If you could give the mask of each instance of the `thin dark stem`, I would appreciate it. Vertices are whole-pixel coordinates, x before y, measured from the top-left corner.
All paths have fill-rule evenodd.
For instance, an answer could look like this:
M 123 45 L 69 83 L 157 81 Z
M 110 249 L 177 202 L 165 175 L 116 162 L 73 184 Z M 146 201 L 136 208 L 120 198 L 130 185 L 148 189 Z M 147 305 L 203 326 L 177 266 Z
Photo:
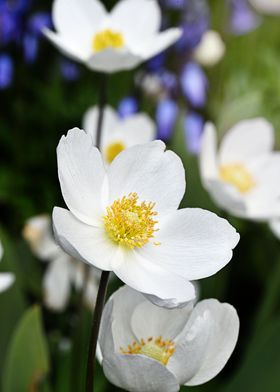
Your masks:
M 97 298 L 93 319 L 90 339 L 88 356 L 87 369 L 86 392 L 94 392 L 94 381 L 95 365 L 96 351 L 99 332 L 101 319 L 102 314 L 105 302 L 108 284 L 110 272 L 108 271 L 103 271 L 101 277 Z

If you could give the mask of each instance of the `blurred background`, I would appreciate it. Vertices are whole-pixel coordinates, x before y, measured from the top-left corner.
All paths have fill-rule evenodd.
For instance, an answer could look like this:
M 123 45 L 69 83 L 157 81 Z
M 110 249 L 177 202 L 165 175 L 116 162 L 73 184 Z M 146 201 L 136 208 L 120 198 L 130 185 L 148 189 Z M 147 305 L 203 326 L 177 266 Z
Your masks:
M 279 149 L 280 142 L 280 13 L 267 15 L 245 0 L 162 0 L 163 27 L 182 25 L 184 29 L 183 37 L 171 48 L 134 71 L 111 75 L 109 80 L 108 99 L 111 105 L 117 109 L 122 118 L 139 111 L 148 112 L 157 124 L 158 136 L 182 158 L 187 174 L 187 194 L 181 206 L 205 208 L 227 217 L 241 234 L 241 240 L 229 265 L 217 275 L 199 282 L 200 298 L 214 298 L 233 304 L 239 313 L 241 324 L 240 337 L 235 351 L 225 369 L 213 381 L 193 389 L 207 392 L 280 391 L 280 243 L 266 225 L 253 223 L 227 216 L 215 206 L 201 184 L 198 168 L 200 138 L 206 119 L 216 123 L 220 136 L 240 119 L 263 116 L 274 124 Z M 17 279 L 10 289 L 0 294 L 0 390 L 4 392 L 47 391 L 82 391 L 91 309 L 79 306 L 79 292 L 73 288 L 70 299 L 63 312 L 54 311 L 44 304 L 43 278 L 48 265 L 34 255 L 22 234 L 27 219 L 40 214 L 50 214 L 55 205 L 63 206 L 57 174 L 56 147 L 61 136 L 74 126 L 81 126 L 84 112 L 97 102 L 98 80 L 96 74 L 62 56 L 41 34 L 42 27 L 52 27 L 50 0 L 0 0 L 0 238 L 4 251 L 0 271 L 13 271 Z M 212 55 L 205 58 L 198 49 L 207 30 L 214 30 L 217 34 L 208 51 Z M 98 367 L 97 392 L 118 391 L 116 387 L 109 384 Z M 109 289 L 112 293 L 121 283 L 114 280 Z M 115 1 L 103 1 L 110 10 Z

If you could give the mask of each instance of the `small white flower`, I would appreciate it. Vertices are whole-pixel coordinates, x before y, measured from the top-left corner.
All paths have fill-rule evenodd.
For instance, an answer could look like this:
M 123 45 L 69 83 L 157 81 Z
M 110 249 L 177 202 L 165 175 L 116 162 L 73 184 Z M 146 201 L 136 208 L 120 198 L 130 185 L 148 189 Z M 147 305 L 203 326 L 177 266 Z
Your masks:
M 101 144 L 100 149 L 105 163 L 109 165 L 120 152 L 129 147 L 151 141 L 155 139 L 156 133 L 155 125 L 149 117 L 145 114 L 135 114 L 122 120 L 115 111 L 111 107 L 107 106 L 104 112 L 104 116 L 101 134 Z M 97 107 L 93 107 L 88 110 L 84 116 L 83 127 L 87 133 L 91 135 L 95 145 L 96 140 L 97 122 L 99 111 Z
M 105 307 L 101 325 L 99 344 L 100 350 L 99 358 L 106 376 L 113 384 L 128 391 L 139 392 L 147 391 L 152 392 L 174 392 L 179 391 L 181 385 L 193 386 L 202 384 L 214 378 L 223 368 L 234 350 L 237 341 L 239 329 L 239 319 L 235 309 L 231 305 L 212 299 L 201 301 L 193 308 L 192 303 L 183 309 L 169 310 L 157 307 L 148 301 L 139 293 L 125 286 L 112 295 Z
M 194 58 L 197 62 L 203 66 L 207 67 L 211 67 L 217 64 L 223 57 L 225 53 L 226 48 L 224 43 L 219 33 L 215 31 L 209 30 L 204 33 L 199 44 L 196 48 L 194 52 Z
M 15 278 L 14 274 L 10 273 L 2 273 L 1 271 L 0 276 L 0 293 L 6 290 L 14 283 L 15 279 Z M 3 256 L 3 247 L 1 241 L 0 244 L 0 262 Z
M 49 262 L 43 281 L 44 297 L 44 302 L 47 307 L 55 311 L 61 311 L 65 309 L 69 301 L 72 285 L 78 290 L 82 290 L 84 273 L 84 264 L 74 259 L 63 251 L 56 243 L 53 236 L 50 217 L 47 215 L 40 215 L 29 219 L 26 223 L 23 232 L 23 236 L 28 242 L 35 256 L 44 261 Z M 92 268 L 87 288 L 85 292 L 85 301 L 90 307 L 94 306 L 97 293 L 100 272 Z
M 175 42 L 181 35 L 181 29 L 177 28 L 169 29 L 163 32 L 159 32 L 161 21 L 161 15 L 159 6 L 156 0 L 120 0 L 109 14 L 99 0 L 55 0 L 53 4 L 53 21 L 56 29 L 56 33 L 46 29 L 45 34 L 62 52 L 73 59 L 86 64 L 90 69 L 110 73 L 133 68 L 162 51 Z
M 280 239 L 280 220 L 279 218 L 277 219 L 272 219 L 269 223 L 270 228 L 275 236 L 279 239 Z
M 255 9 L 261 13 L 267 14 L 271 14 L 271 15 L 280 13 L 280 0 L 249 0 L 251 4 Z
M 218 205 L 234 215 L 254 220 L 265 221 L 280 216 L 280 184 L 279 180 L 280 164 L 280 154 L 272 151 L 274 143 L 274 133 L 272 125 L 263 118 L 242 121 L 235 126 L 224 136 L 218 153 L 216 149 L 216 130 L 212 124 L 206 125 L 202 139 L 202 145 L 200 157 L 200 168 L 202 181 L 205 187 Z
M 195 292 L 193 285 L 188 281 L 204 278 L 216 273 L 230 261 L 233 249 L 239 241 L 239 236 L 231 225 L 225 220 L 218 217 L 214 214 L 200 209 L 185 209 L 177 210 L 185 191 L 185 172 L 180 158 L 170 150 L 166 152 L 164 143 L 156 141 L 131 147 L 121 152 L 106 170 L 99 150 L 93 146 L 91 136 L 76 128 L 69 131 L 66 137 L 62 137 L 57 149 L 59 178 L 63 196 L 69 210 L 56 207 L 53 212 L 54 231 L 58 241 L 67 253 L 103 270 L 112 271 L 123 281 L 132 287 L 144 293 L 152 295 L 153 301 L 157 297 L 178 305 L 194 298 Z

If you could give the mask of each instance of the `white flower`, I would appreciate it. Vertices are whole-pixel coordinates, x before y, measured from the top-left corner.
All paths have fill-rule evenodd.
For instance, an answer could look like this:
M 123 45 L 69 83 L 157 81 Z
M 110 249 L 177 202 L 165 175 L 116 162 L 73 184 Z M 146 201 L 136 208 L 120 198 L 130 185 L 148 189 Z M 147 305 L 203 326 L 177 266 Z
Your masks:
M 105 109 L 101 135 L 101 143 L 100 150 L 103 156 L 104 162 L 109 165 L 117 155 L 126 148 L 151 141 L 155 139 L 156 133 L 155 125 L 147 115 L 143 114 L 135 114 L 122 120 L 115 111 L 111 107 L 107 106 Z M 97 107 L 93 107 L 88 110 L 84 116 L 83 127 L 87 133 L 91 135 L 94 145 L 96 141 L 97 121 L 99 111 Z
M 164 143 L 156 141 L 131 147 L 121 152 L 106 170 L 99 150 L 93 146 L 92 138 L 82 130 L 76 128 L 69 131 L 66 137 L 62 137 L 57 149 L 59 178 L 63 196 L 69 210 L 56 207 L 53 212 L 54 231 L 57 239 L 66 252 L 102 270 L 113 271 L 123 281 L 135 289 L 152 296 L 153 302 L 158 297 L 165 300 L 170 300 L 171 304 L 183 303 L 195 297 L 194 287 L 189 281 L 203 278 L 214 274 L 228 263 L 232 256 L 232 250 L 239 240 L 239 236 L 229 223 L 210 212 L 199 209 L 185 209 L 177 210 L 185 191 L 185 172 L 180 158 L 170 150 L 166 152 Z
M 280 220 L 279 218 L 277 219 L 272 219 L 269 223 L 270 228 L 275 236 L 279 239 L 280 239 Z
M 125 286 L 112 295 L 105 307 L 101 327 L 99 343 L 101 351 L 100 358 L 104 372 L 109 381 L 119 387 L 128 391 L 139 392 L 147 391 L 152 392 L 174 392 L 179 391 L 181 385 L 193 386 L 202 384 L 212 379 L 222 370 L 232 353 L 237 341 L 239 329 L 239 319 L 235 309 L 231 305 L 212 299 L 201 301 L 193 308 L 192 303 L 183 309 L 169 310 L 160 308 L 150 303 L 139 293 Z
M 267 14 L 271 14 L 271 15 L 280 13 L 280 0 L 249 0 L 251 4 L 255 9 L 261 13 Z
M 28 242 L 33 252 L 39 259 L 49 262 L 43 281 L 44 297 L 44 302 L 47 307 L 55 311 L 61 311 L 65 309 L 69 301 L 72 285 L 78 290 L 82 290 L 83 286 L 84 269 L 85 267 L 81 262 L 74 259 L 63 251 L 56 243 L 53 237 L 51 225 L 51 218 L 47 215 L 39 215 L 31 218 L 27 221 L 23 231 L 23 236 Z M 92 268 L 91 273 L 85 293 L 85 302 L 92 308 L 95 302 L 100 274 L 101 273 Z
M 133 68 L 142 62 L 161 52 L 176 41 L 181 35 L 181 29 L 173 28 L 163 32 L 159 32 L 161 21 L 161 13 L 157 1 L 145 0 L 120 0 L 109 14 L 99 0 L 55 0 L 53 4 L 53 21 L 56 29 L 56 33 L 46 29 L 45 34 L 62 52 L 73 59 L 86 64 L 90 69 L 109 73 Z
M 242 121 L 236 125 L 224 136 L 218 154 L 216 150 L 216 130 L 212 124 L 206 125 L 202 139 L 202 145 L 200 157 L 200 167 L 203 184 L 218 205 L 234 215 L 254 220 L 266 221 L 280 215 L 280 184 L 279 180 L 280 164 L 280 154 L 272 151 L 274 143 L 274 134 L 272 125 L 262 118 Z
M 15 278 L 14 274 L 10 273 L 2 273 L 1 271 L 0 276 L 0 293 L 6 290 L 12 285 L 15 280 Z M 1 241 L 0 244 L 0 262 L 3 256 L 3 247 Z
M 194 52 L 194 58 L 197 62 L 203 66 L 210 67 L 216 65 L 223 57 L 225 53 L 225 45 L 219 33 L 215 31 L 209 30 L 204 33 L 199 44 L 196 48 Z

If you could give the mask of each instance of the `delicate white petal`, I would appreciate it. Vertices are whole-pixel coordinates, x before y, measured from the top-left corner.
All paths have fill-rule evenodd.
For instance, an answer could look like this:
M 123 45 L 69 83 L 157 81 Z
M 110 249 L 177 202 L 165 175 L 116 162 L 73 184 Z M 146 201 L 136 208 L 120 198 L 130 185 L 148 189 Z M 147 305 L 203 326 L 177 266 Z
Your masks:
M 277 238 L 280 239 L 280 218 L 276 219 L 274 219 L 270 221 L 269 225 L 272 231 Z
M 107 361 L 106 354 L 104 354 L 103 363 L 103 368 L 106 378 L 113 384 L 125 390 L 133 392 L 177 392 L 180 388 L 178 382 L 174 376 L 167 368 L 157 361 L 141 355 L 116 355 L 108 360 Z
M 96 0 L 54 0 L 52 13 L 54 25 L 57 31 L 67 39 L 81 44 L 85 41 L 90 42 L 98 28 L 107 15 L 105 8 L 101 2 Z
M 165 152 L 165 144 L 159 141 L 156 141 L 145 144 L 134 146 L 120 153 L 114 160 L 110 166 L 108 171 L 110 203 L 124 196 L 128 196 L 132 192 L 136 192 L 139 197 L 139 201 L 156 202 L 155 209 L 159 214 L 168 212 L 177 209 L 184 194 L 185 188 L 185 172 L 180 158 L 174 153 L 170 151 Z
M 143 294 L 150 302 L 159 307 L 161 307 L 167 309 L 180 309 L 185 307 L 190 304 L 190 300 L 189 299 L 184 302 L 180 302 L 177 298 L 165 298 L 165 299 L 158 297 L 154 295 L 148 294 L 143 293 Z M 194 287 L 195 298 L 197 298 L 198 293 L 197 292 L 197 288 L 192 281 L 192 284 Z
M 217 154 L 216 147 L 217 143 L 216 136 L 216 129 L 212 123 L 207 123 L 205 126 L 201 141 L 200 162 L 200 171 L 202 180 L 205 184 L 205 180 L 217 178 L 218 174 L 217 163 Z
M 256 10 L 262 13 L 270 15 L 278 15 L 280 12 L 280 4 L 279 0 L 249 0 L 252 6 L 256 8 Z
M 69 299 L 71 287 L 71 279 L 72 271 L 71 260 L 69 256 L 65 254 L 50 263 L 43 280 L 44 296 L 44 301 L 47 307 L 55 311 L 60 311 L 64 310 L 67 305 Z
M 0 262 L 3 256 L 4 251 L 3 248 L 1 241 L 0 242 Z
M 111 23 L 116 30 L 122 32 L 126 43 L 131 46 L 149 40 L 155 33 L 159 31 L 161 22 L 161 15 L 160 8 L 157 1 L 137 0 L 121 0 L 116 4 L 111 13 Z
M 0 293 L 6 290 L 12 285 L 15 280 L 15 276 L 11 273 L 0 273 Z
M 205 327 L 208 331 L 208 343 L 205 347 L 200 367 L 196 373 L 192 378 L 185 381 L 185 385 L 191 386 L 203 384 L 216 376 L 224 367 L 231 355 L 236 345 L 239 331 L 239 318 L 233 306 L 225 303 L 221 304 L 216 300 L 210 299 L 198 303 L 193 313 L 189 322 L 191 325 L 191 322 L 201 315 L 209 312 L 209 322 Z M 182 372 L 184 371 L 182 366 Z
M 141 56 L 137 54 L 132 53 L 127 50 L 117 50 L 109 48 L 102 51 L 92 54 L 87 60 L 87 66 L 92 70 L 108 73 L 112 73 L 124 70 L 129 70 L 137 66 L 142 60 Z
M 74 41 L 68 40 L 64 37 L 56 33 L 55 33 L 47 28 L 46 27 L 43 31 L 44 35 L 65 55 L 71 58 L 71 59 L 75 61 L 82 62 L 86 61 L 86 60 L 90 54 L 89 48 L 84 46 L 85 45 L 80 45 Z
M 141 114 L 136 114 L 131 116 L 127 118 L 119 124 L 115 131 L 116 138 L 118 134 L 124 140 L 126 147 L 131 147 L 135 145 L 149 142 L 155 139 L 156 135 L 156 127 L 154 122 L 145 114 L 139 113 Z
M 274 131 L 272 125 L 266 120 L 262 118 L 256 118 L 242 121 L 229 130 L 223 138 L 220 149 L 220 163 L 224 165 L 232 163 L 247 163 L 252 159 L 268 153 L 272 150 L 274 143 Z
M 136 337 L 140 342 L 142 338 L 145 340 L 150 337 L 156 338 L 160 336 L 165 340 L 175 339 L 183 330 L 187 322 L 193 307 L 191 302 L 189 306 L 182 309 L 175 309 L 171 311 L 166 309 L 161 308 L 149 302 L 145 301 L 135 307 L 132 313 L 131 320 L 131 327 Z
M 55 207 L 53 213 L 53 220 L 55 237 L 64 250 L 69 254 L 75 258 L 83 261 L 103 270 L 111 270 L 111 264 L 117 255 L 118 249 L 107 237 L 104 232 L 103 228 L 97 228 L 83 223 L 77 219 L 68 210 Z
M 101 200 L 103 196 L 106 197 L 103 193 L 103 188 L 105 177 L 105 171 L 101 155 L 98 149 L 94 147 L 91 136 L 87 134 L 82 130 L 76 128 L 69 131 L 66 136 L 62 137 L 57 148 L 58 168 L 58 172 L 62 193 L 67 206 L 76 217 L 86 223 L 96 225 L 100 224 L 100 218 L 104 212 L 104 207 Z
M 137 48 L 133 47 L 133 53 L 140 56 L 144 59 L 148 59 L 152 57 L 166 49 L 177 41 L 181 37 L 182 33 L 182 29 L 178 28 L 171 28 L 154 36 L 154 37 L 150 39 L 145 42 L 144 40 L 140 46 L 139 44 Z
M 104 112 L 101 135 L 102 135 L 101 146 L 104 144 L 104 138 L 106 141 L 111 134 L 119 125 L 120 121 L 116 112 L 112 107 L 106 105 Z M 97 125 L 99 113 L 99 110 L 97 106 L 89 108 L 84 116 L 83 121 L 83 128 L 87 133 L 91 135 L 93 140 L 94 144 L 96 144 L 96 139 Z
M 118 267 L 114 269 L 115 274 L 124 282 L 131 287 L 145 294 L 149 294 L 153 296 L 158 297 L 164 300 L 162 304 L 168 307 L 175 303 L 179 304 L 183 304 L 195 298 L 195 290 L 192 283 L 178 275 L 173 271 L 164 270 L 161 265 L 156 265 L 153 261 L 153 259 L 145 259 L 135 252 L 129 251 L 131 252 L 123 252 L 123 257 L 122 261 Z
M 232 259 L 232 250 L 238 243 L 240 236 L 232 226 L 224 219 L 220 218 L 215 214 L 205 210 L 188 208 L 176 211 L 161 219 L 159 223 L 160 228 L 156 235 L 155 240 L 161 244 L 157 247 L 151 243 L 146 244 L 139 252 L 148 260 L 161 266 L 184 277 L 189 280 L 194 280 L 204 278 L 213 275 L 226 265 Z

